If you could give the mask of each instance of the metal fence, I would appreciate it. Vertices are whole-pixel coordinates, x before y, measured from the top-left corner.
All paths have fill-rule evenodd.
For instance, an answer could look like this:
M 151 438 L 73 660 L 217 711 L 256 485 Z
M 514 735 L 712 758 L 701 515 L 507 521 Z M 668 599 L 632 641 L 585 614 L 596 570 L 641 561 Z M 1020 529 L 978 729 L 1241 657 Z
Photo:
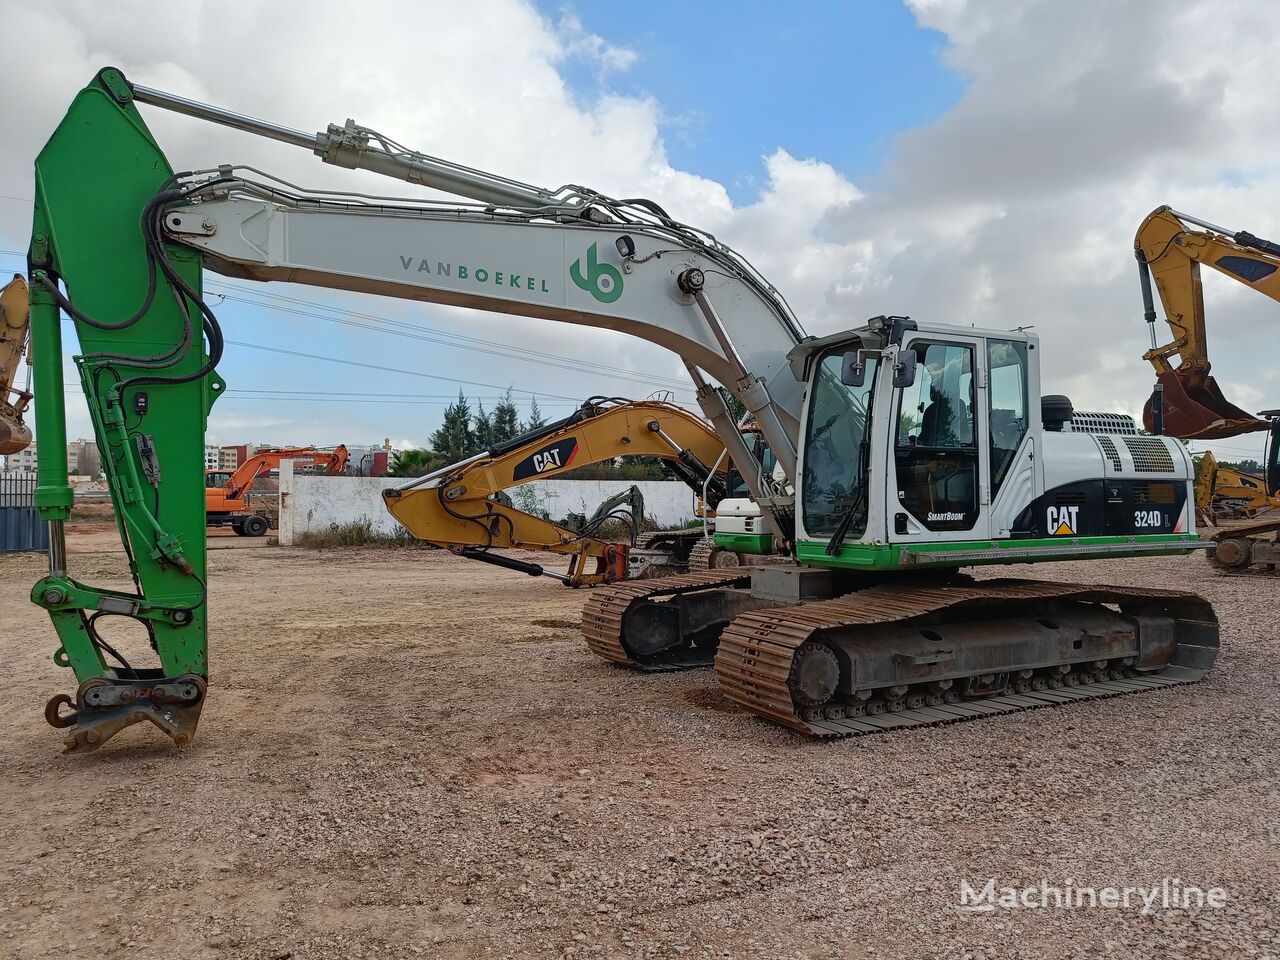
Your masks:
M 0 474 L 0 552 L 43 551 L 48 549 L 48 527 L 41 519 L 34 505 L 34 496 L 38 480 L 35 474 Z

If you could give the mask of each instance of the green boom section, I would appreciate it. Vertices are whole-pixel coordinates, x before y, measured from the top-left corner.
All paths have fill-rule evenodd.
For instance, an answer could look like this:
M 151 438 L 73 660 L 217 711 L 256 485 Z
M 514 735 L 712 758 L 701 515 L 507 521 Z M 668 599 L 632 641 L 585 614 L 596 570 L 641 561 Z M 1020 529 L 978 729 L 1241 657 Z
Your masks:
M 157 271 L 156 292 L 144 314 L 118 330 L 102 330 L 78 318 L 73 321 L 79 348 L 75 360 L 123 540 L 130 553 L 134 591 L 93 588 L 56 569 L 32 589 L 32 601 L 48 609 L 62 645 L 54 660 L 73 669 L 78 681 L 119 675 L 115 665 L 104 660 L 88 619 L 99 611 L 133 617 L 148 625 L 163 676 L 206 675 L 206 564 L 203 445 L 208 410 L 223 384 L 213 373 L 188 381 L 119 386 L 142 374 L 171 379 L 197 374 L 207 362 L 197 307 L 190 303 L 190 345 L 171 366 L 148 369 L 129 361 L 168 355 L 182 343 L 186 322 L 170 281 Z M 31 248 L 31 308 L 39 469 L 37 504 L 46 520 L 65 521 L 73 498 L 67 483 L 62 330 L 58 305 L 41 280 L 59 279 L 74 308 L 96 321 L 120 324 L 147 302 L 148 253 L 141 226 L 143 210 L 174 172 L 132 102 L 131 91 L 119 71 L 108 68 L 79 93 L 37 159 L 34 223 Z M 201 258 L 187 247 L 165 245 L 170 264 L 198 296 L 201 288 Z M 143 458 L 142 448 L 154 448 L 154 461 Z
M 993 540 L 911 544 L 843 544 L 834 556 L 826 554 L 826 541 L 800 541 L 797 545 L 797 558 L 800 563 L 821 566 L 876 571 L 999 564 L 1159 555 L 1184 554 L 1203 545 L 1203 541 L 1191 534 L 1040 538 L 1023 540 Z

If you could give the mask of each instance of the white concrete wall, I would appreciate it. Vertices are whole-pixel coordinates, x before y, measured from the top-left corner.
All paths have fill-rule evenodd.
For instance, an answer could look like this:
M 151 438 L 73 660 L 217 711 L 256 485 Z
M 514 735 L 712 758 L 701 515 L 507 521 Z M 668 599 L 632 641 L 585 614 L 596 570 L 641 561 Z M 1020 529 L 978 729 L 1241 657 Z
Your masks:
M 397 478 L 333 477 L 294 474 L 292 460 L 281 463 L 279 475 L 280 503 L 278 536 L 281 545 L 290 545 L 304 532 L 328 530 L 331 526 L 369 520 L 378 533 L 393 534 L 399 526 L 383 505 L 381 491 L 403 481 Z M 509 491 L 517 508 L 530 512 L 544 511 L 557 521 L 570 512 L 591 514 L 603 500 L 628 488 L 633 482 L 622 480 L 542 480 L 527 484 Z M 677 481 L 634 481 L 644 495 L 646 513 L 662 527 L 679 526 L 694 518 L 695 498 L 689 487 Z

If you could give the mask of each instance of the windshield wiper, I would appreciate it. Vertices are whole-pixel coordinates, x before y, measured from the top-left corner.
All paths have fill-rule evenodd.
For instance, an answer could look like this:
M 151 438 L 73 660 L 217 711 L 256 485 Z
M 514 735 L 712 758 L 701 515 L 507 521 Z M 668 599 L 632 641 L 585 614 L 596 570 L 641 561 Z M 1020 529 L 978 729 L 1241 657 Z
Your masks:
M 825 549 L 826 556 L 835 556 L 839 551 L 853 521 L 864 507 L 867 500 L 866 463 L 869 446 L 870 429 L 868 422 L 864 438 L 859 446 L 856 474 L 860 484 L 858 493 L 854 501 L 841 517 Z

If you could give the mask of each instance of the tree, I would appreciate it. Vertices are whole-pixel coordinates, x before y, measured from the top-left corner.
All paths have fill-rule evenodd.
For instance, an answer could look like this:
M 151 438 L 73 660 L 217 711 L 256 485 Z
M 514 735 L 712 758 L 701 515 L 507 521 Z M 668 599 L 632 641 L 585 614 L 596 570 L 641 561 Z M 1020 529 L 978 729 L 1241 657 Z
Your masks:
M 521 426 L 518 411 L 512 397 L 512 392 L 509 387 L 500 402 L 495 406 L 492 416 L 491 423 L 494 441 L 496 443 L 511 439 L 521 433 Z
M 469 405 L 461 390 L 459 390 L 458 399 L 444 410 L 441 427 L 432 434 L 431 443 L 433 449 L 444 457 L 446 462 L 451 463 L 465 458 L 475 451 L 475 442 L 471 422 L 472 417 Z
M 524 423 L 522 427 L 522 432 L 528 432 L 545 426 L 546 422 L 542 415 L 537 403 L 535 396 L 531 400 L 529 417 Z
M 733 392 L 722 387 L 718 388 L 719 389 L 733 418 L 735 423 L 741 424 L 747 416 L 748 412 L 747 408 L 743 402 Z
M 445 458 L 440 454 L 430 450 L 418 448 L 394 452 L 388 470 L 388 475 L 394 477 L 408 477 L 421 476 L 445 464 Z
M 492 418 L 490 414 L 486 412 L 481 401 L 478 406 L 473 429 L 473 445 L 474 449 L 470 452 L 486 451 L 494 445 L 495 438 Z

